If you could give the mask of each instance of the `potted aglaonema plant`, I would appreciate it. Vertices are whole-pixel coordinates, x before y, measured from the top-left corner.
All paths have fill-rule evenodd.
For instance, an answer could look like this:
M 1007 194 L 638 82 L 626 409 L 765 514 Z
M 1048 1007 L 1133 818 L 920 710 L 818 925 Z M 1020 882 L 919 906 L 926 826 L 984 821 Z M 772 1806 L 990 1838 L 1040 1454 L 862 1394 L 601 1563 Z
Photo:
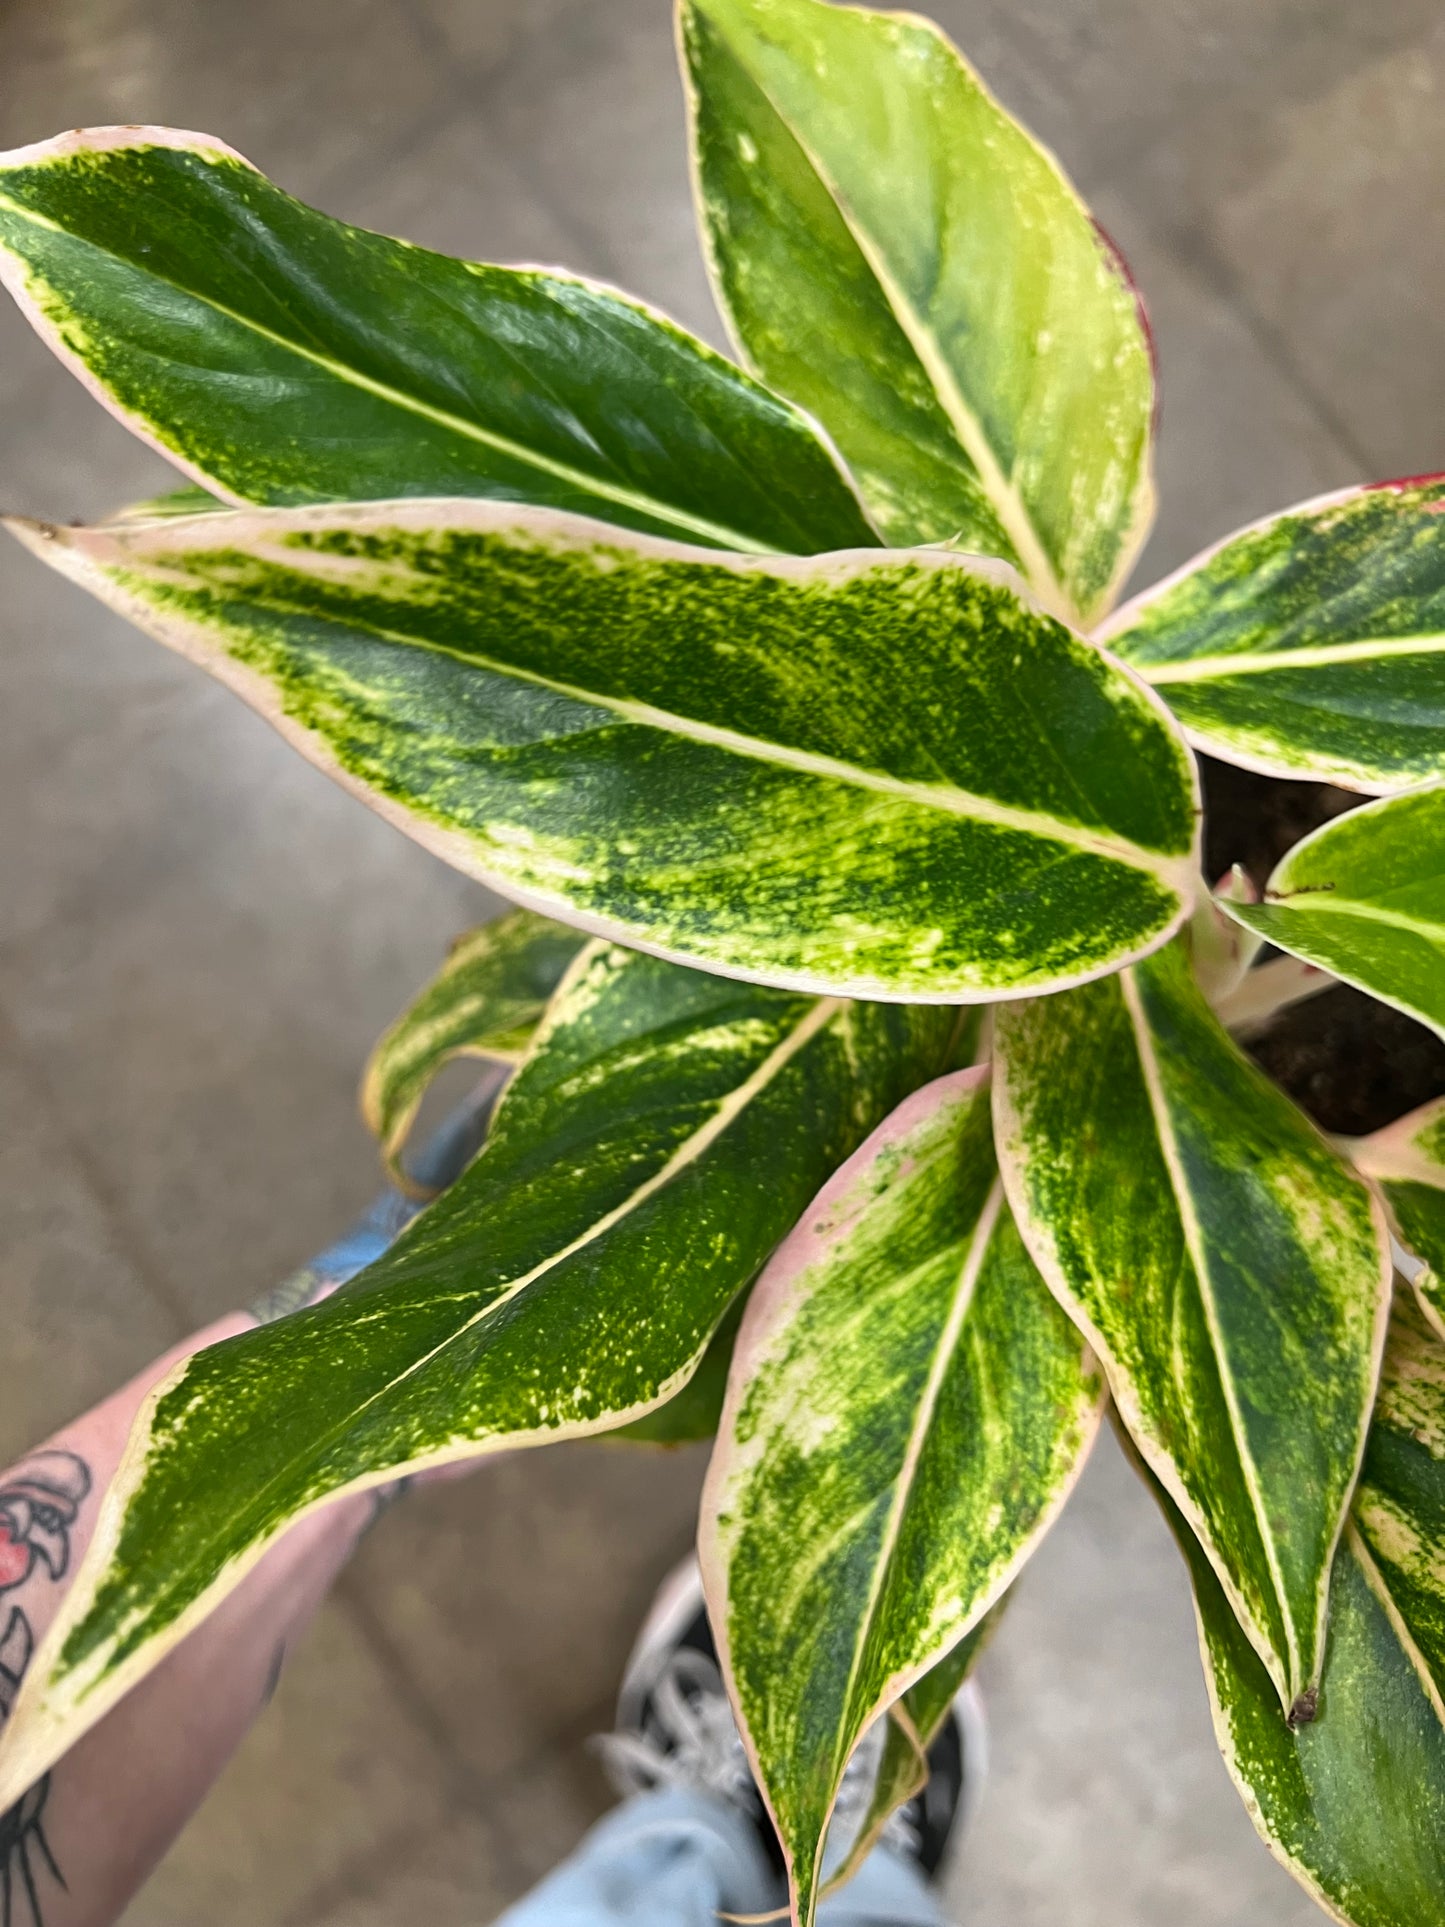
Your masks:
M 562 273 L 464 263 L 343 225 L 292 200 L 218 140 L 151 127 L 74 133 L 0 158 L 0 245 L 6 282 L 43 337 L 115 415 L 173 460 L 191 486 L 90 528 L 10 524 L 35 554 L 225 681 L 353 794 L 520 907 L 462 942 L 369 1067 L 365 1105 L 393 1162 L 435 1069 L 458 1051 L 514 1066 L 482 1149 L 460 1178 L 346 1291 L 189 1359 L 146 1406 L 100 1530 L 0 1740 L 3 1807 L 223 1598 L 281 1531 L 335 1494 L 478 1453 L 597 1433 L 715 1437 L 698 1543 L 735 1711 L 783 1847 L 798 1921 L 814 1916 L 828 1812 L 861 1734 L 888 1719 L 872 1822 L 917 1786 L 923 1749 L 1015 1578 L 1064 1504 L 1106 1409 L 1127 1439 L 1190 1564 L 1219 1741 L 1258 1830 L 1327 1911 L 1365 1927 L 1438 1922 L 1445 1888 L 1445 1296 L 1445 1075 L 1445 482 L 1365 486 L 1279 513 L 1115 608 L 1150 521 L 1154 364 L 1136 289 L 1063 174 L 928 22 L 806 0 L 682 0 L 679 23 L 701 233 L 737 365 L 626 295 Z

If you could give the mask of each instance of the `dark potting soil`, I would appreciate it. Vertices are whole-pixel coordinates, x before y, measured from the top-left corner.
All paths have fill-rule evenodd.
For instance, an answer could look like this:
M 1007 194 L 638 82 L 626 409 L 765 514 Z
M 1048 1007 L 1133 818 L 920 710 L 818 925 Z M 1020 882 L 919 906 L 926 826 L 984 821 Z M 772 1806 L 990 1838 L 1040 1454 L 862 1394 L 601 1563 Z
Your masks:
M 1445 1044 L 1427 1027 L 1343 984 L 1285 1010 L 1245 1043 L 1250 1056 L 1327 1132 L 1363 1136 L 1445 1092 Z M 1210 882 L 1217 882 L 1238 862 L 1262 889 L 1273 867 L 1294 843 L 1324 822 L 1368 799 L 1322 784 L 1283 782 L 1201 757 L 1206 813 L 1205 870 Z

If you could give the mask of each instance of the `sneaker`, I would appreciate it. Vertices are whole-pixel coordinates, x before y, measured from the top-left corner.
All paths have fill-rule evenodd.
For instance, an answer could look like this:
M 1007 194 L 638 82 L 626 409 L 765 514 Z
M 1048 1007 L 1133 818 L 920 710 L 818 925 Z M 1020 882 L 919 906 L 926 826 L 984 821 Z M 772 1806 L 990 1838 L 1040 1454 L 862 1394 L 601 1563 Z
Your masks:
M 689 1557 L 663 1582 L 634 1646 L 621 1683 L 614 1731 L 596 1741 L 610 1782 L 621 1798 L 665 1787 L 687 1788 L 721 1800 L 752 1822 L 772 1866 L 781 1875 L 782 1855 L 728 1701 L 707 1616 L 697 1559 Z M 932 1882 L 951 1843 L 961 1836 L 980 1790 L 984 1771 L 986 1735 L 981 1698 L 973 1681 L 968 1681 L 929 1750 L 930 1776 L 922 1791 L 889 1818 L 878 1843 L 913 1860 Z M 882 1752 L 886 1722 L 880 1719 L 864 1737 L 847 1766 L 830 1827 L 828 1861 L 839 1865 L 868 1808 Z

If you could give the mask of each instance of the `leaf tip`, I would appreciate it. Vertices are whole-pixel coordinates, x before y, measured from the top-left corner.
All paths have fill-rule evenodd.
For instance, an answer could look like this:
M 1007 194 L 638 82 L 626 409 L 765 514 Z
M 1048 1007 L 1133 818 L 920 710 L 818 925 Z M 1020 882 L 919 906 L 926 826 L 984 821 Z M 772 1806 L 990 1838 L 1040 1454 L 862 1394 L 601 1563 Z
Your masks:
M 0 525 L 24 546 L 39 554 L 51 545 L 63 542 L 69 531 L 60 525 L 49 523 L 39 519 L 21 515 L 0 514 Z

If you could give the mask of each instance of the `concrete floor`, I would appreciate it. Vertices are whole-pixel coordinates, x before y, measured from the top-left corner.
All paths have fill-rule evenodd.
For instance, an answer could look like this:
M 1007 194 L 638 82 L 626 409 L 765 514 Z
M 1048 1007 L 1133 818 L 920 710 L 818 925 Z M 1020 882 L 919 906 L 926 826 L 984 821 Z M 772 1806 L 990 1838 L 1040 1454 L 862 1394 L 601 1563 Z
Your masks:
M 333 790 L 229 697 L 8 548 L 0 562 L 0 1299 L 12 1364 L 0 1413 L 0 1461 L 110 1387 L 181 1330 L 251 1297 L 331 1237 L 376 1181 L 352 1092 L 368 1042 L 490 900 Z M 938 10 L 1002 94 L 1059 151 L 1132 261 L 1153 310 L 1163 370 L 1162 517 L 1141 580 L 1258 513 L 1344 482 L 1445 466 L 1445 262 L 1438 240 L 1445 157 L 1445 25 L 1431 0 L 944 0 Z M 277 1702 L 129 1918 L 135 1927 L 479 1926 L 568 1847 L 605 1799 L 582 1739 L 602 1721 L 628 1637 L 658 1575 L 686 1543 L 701 1463 L 597 1445 L 492 1462 L 470 1482 L 413 1497 L 377 1530 L 285 1678 Z M 292 190 L 336 214 L 480 258 L 549 260 L 614 279 L 716 335 L 691 229 L 667 0 L 0 0 L 0 146 L 86 122 L 165 121 L 222 134 Z M 1183 1574 L 1152 1509 L 1105 1440 L 1072 1508 L 1033 1568 L 983 1670 L 994 1719 L 993 1779 L 951 1891 L 958 1920 L 983 1927 L 1293 1927 L 1320 1918 L 1260 1848 L 1213 1751 Z M 0 468 L 5 506 L 82 517 L 165 486 L 167 470 L 99 413 L 8 311 L 0 314 Z

